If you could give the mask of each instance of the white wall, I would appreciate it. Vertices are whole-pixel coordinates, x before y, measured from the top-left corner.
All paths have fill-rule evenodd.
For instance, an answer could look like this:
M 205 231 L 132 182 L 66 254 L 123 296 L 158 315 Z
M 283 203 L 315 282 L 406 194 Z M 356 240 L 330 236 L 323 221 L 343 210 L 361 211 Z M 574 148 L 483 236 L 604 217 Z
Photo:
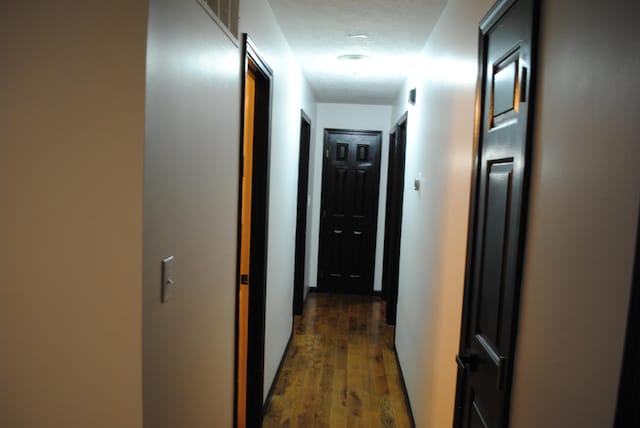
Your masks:
M 240 55 L 238 47 L 229 40 L 196 1 L 152 0 L 150 4 L 147 64 L 147 107 L 144 198 L 144 425 L 153 428 L 184 426 L 194 427 L 231 426 L 233 417 L 237 215 L 238 196 L 240 103 Z M 175 256 L 174 277 L 176 282 L 173 298 L 165 304 L 161 304 L 161 258 Z
M 306 82 L 294 58 L 269 5 L 266 0 L 246 0 L 240 2 L 240 32 L 247 32 L 273 71 L 273 89 L 272 104 L 269 213 L 266 318 L 265 377 L 265 398 L 274 379 L 292 330 L 292 313 L 295 248 L 295 234 L 297 207 L 297 191 L 300 126 L 300 110 L 303 109 L 312 121 L 312 133 L 315 126 L 315 97 Z
M 530 219 L 522 297 L 521 318 L 517 348 L 511 424 L 514 428 L 545 427 L 613 427 L 631 282 L 640 193 L 640 124 L 637 119 L 640 105 L 640 31 L 637 22 L 640 6 L 633 2 L 596 3 L 587 8 L 580 1 L 544 2 L 542 19 L 539 70 L 538 112 L 536 122 Z
M 148 57 L 147 100 L 147 139 L 145 157 L 145 320 L 144 384 L 145 427 L 203 426 L 231 426 L 233 417 L 234 367 L 235 283 L 239 156 L 241 50 L 229 40 L 197 3 L 174 0 L 153 0 L 151 4 Z M 265 395 L 272 382 L 292 329 L 292 312 L 298 153 L 301 107 L 313 118 L 315 114 L 314 98 L 295 62 L 266 1 L 241 1 L 240 30 L 248 33 L 274 72 L 272 104 L 268 260 L 265 367 Z M 175 293 L 168 304 L 160 304 L 160 260 L 169 255 L 175 255 Z
M 141 333 L 142 249 L 142 167 L 144 136 L 144 91 L 147 2 L 118 0 L 111 2 L 68 1 L 64 4 L 3 1 L 0 5 L 0 50 L 3 56 L 0 83 L 0 313 L 0 426 L 15 428 L 50 427 L 140 427 L 142 423 L 142 337 Z
M 318 103 L 317 107 L 315 131 L 312 135 L 310 162 L 310 186 L 311 204 L 309 208 L 311 221 L 308 237 L 311 247 L 307 254 L 307 264 L 308 268 L 305 283 L 309 287 L 316 287 L 318 274 L 318 256 L 323 158 L 324 132 L 325 128 L 364 130 L 382 130 L 381 160 L 380 169 L 380 191 L 379 196 L 374 281 L 374 290 L 381 290 L 382 262 L 383 252 L 388 160 L 388 134 L 392 126 L 391 117 L 392 106 L 344 104 Z
M 473 137 L 474 100 L 475 94 L 478 23 L 494 1 L 449 0 L 423 51 L 416 73 L 410 77 L 394 108 L 393 119 L 397 120 L 407 108 L 406 95 L 413 86 L 417 91 L 417 102 L 408 111 L 406 166 L 396 336 L 396 344 L 417 427 L 444 427 L 452 425 L 456 374 L 455 357 L 458 348 L 463 290 Z M 424 178 L 419 192 L 413 190 L 413 181 L 420 173 Z
M 640 37 L 633 18 L 638 12 L 638 5 L 613 8 L 602 3 L 586 10 L 578 1 L 544 5 L 543 13 L 531 207 L 515 371 L 511 423 L 512 427 L 604 427 L 613 423 L 621 363 L 640 196 L 640 148 L 637 137 L 640 131 L 636 116 L 640 108 L 640 58 L 627 53 L 639 51 Z M 477 47 L 477 24 L 492 2 L 450 1 L 425 47 L 420 75 L 411 77 L 404 90 L 417 86 L 418 103 L 409 111 L 407 165 L 396 344 L 418 427 L 451 426 L 455 386 L 455 357 L 459 338 L 472 149 L 472 129 Z M 417 193 L 408 188 L 418 173 L 424 173 L 424 189 Z M 392 116 L 397 119 L 405 108 L 402 94 Z

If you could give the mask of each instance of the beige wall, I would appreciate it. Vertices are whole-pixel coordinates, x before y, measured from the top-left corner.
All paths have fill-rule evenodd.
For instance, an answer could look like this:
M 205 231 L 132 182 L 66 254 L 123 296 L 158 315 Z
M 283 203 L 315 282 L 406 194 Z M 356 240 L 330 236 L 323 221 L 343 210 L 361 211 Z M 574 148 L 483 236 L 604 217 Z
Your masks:
M 584 1 L 544 2 L 542 18 L 538 102 L 536 121 L 531 211 L 522 298 L 522 309 L 516 361 L 511 425 L 515 428 L 544 427 L 612 427 L 615 410 L 630 288 L 640 192 L 640 124 L 637 119 L 640 108 L 640 28 L 637 23 L 640 7 L 633 2 L 599 3 L 584 7 Z
M 231 426 L 233 421 L 236 245 L 239 160 L 240 92 L 240 52 L 196 1 L 152 0 L 150 4 L 147 61 L 144 197 L 144 427 L 155 428 Z M 174 255 L 174 290 L 172 300 L 161 304 L 161 259 Z
M 144 84 L 147 5 L 142 1 L 83 2 L 71 0 L 62 4 L 9 1 L 0 2 L 0 50 L 2 54 L 0 80 L 0 292 L 0 426 L 13 428 L 68 427 L 140 427 L 142 422 L 141 330 L 142 254 L 142 168 L 144 133 Z
M 241 49 L 224 34 L 196 1 L 151 0 L 147 65 L 147 107 L 144 196 L 144 425 L 151 428 L 231 426 L 233 418 L 236 275 L 236 247 L 239 159 Z M 265 0 L 247 0 L 240 3 L 240 31 L 248 33 L 274 72 L 272 105 L 267 288 L 265 368 L 265 396 L 274 377 L 292 329 L 292 312 L 298 153 L 301 107 L 313 117 L 315 113 L 313 97 Z M 174 274 L 176 283 L 173 298 L 161 305 L 161 258 L 175 256 Z

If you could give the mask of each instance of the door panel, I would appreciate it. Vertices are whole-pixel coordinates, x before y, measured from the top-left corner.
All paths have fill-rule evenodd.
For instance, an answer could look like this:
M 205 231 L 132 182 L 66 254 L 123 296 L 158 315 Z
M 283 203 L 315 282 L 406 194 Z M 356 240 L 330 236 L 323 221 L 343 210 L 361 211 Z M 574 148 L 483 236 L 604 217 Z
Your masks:
M 327 129 L 325 133 L 325 156 L 323 172 L 322 208 L 320 236 L 319 285 L 322 290 L 350 293 L 368 293 L 373 291 L 373 278 L 379 183 L 379 168 L 381 133 L 377 131 L 354 131 Z
M 531 118 L 530 98 L 532 53 L 535 10 L 535 0 L 504 0 L 497 3 L 480 25 L 479 91 L 481 111 L 476 125 L 478 137 L 477 152 L 470 223 L 463 323 L 459 358 L 459 372 L 455 426 L 496 428 L 508 426 L 510 389 L 517 328 L 517 316 L 527 203 Z

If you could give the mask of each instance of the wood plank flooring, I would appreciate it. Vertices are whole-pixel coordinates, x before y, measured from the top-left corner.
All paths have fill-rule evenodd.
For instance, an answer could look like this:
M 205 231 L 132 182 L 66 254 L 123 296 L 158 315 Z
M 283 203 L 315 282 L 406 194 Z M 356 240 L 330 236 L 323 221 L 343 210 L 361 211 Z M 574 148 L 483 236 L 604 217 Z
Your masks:
M 379 297 L 336 295 L 320 293 L 311 293 L 306 302 L 303 316 L 294 318 L 294 335 L 290 348 L 275 384 L 271 401 L 264 418 L 263 427 L 411 427 L 410 420 L 402 389 L 399 372 L 393 348 L 393 328 L 385 324 L 384 303 Z

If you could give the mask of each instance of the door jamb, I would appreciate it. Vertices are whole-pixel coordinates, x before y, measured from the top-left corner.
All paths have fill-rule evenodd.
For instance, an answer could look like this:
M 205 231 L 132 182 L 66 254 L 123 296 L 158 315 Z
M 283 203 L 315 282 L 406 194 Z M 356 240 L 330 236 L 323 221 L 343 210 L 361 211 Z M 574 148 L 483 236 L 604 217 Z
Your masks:
M 234 426 L 237 426 L 238 388 L 238 363 L 239 313 L 238 309 L 240 290 L 240 256 L 242 201 L 243 133 L 245 124 L 244 103 L 247 71 L 251 68 L 256 77 L 255 113 L 254 124 L 252 194 L 250 252 L 250 269 L 251 287 L 249 303 L 246 402 L 246 426 L 259 426 L 263 418 L 265 322 L 268 227 L 268 210 L 271 106 L 272 80 L 273 72 L 264 60 L 248 35 L 244 32 L 242 39 L 240 138 L 239 159 L 240 170 L 238 189 L 238 213 L 236 285 L 235 334 L 234 408 Z
M 387 191 L 387 200 L 385 216 L 385 228 L 383 258 L 382 285 L 382 295 L 386 302 L 386 324 L 395 325 L 398 294 L 399 290 L 399 268 L 402 222 L 403 199 L 391 207 L 389 203 L 391 195 Z M 393 161 L 393 177 L 387 174 L 387 189 L 395 193 L 399 190 L 404 195 L 406 146 L 407 138 L 406 132 L 407 126 L 408 112 L 405 112 L 396 124 L 390 133 L 395 135 L 394 159 L 388 158 L 389 172 Z M 399 218 L 393 224 L 389 223 L 390 210 L 396 211 Z M 397 152 L 398 142 L 398 136 L 404 139 L 401 153 Z M 394 186 L 397 176 L 400 181 L 399 186 Z M 391 271 L 387 271 L 390 267 L 394 267 Z M 390 140 L 390 154 L 392 149 Z M 387 230 L 388 225 L 392 230 Z
M 639 211 L 638 220 L 634 266 L 634 271 L 632 281 L 626 335 L 624 357 L 620 380 L 615 424 L 616 428 L 636 427 L 640 422 L 640 411 L 637 404 L 640 399 L 640 368 L 637 363 L 640 359 L 640 291 L 639 287 L 640 281 L 640 213 Z
M 302 315 L 304 304 L 304 280 L 306 265 L 306 239 L 301 239 L 300 232 L 306 237 L 306 230 L 302 231 L 299 230 L 301 220 L 301 204 L 307 204 L 309 175 L 309 159 L 311 144 L 311 120 L 304 110 L 301 109 L 299 157 L 298 182 L 296 233 L 295 263 L 294 272 L 293 315 Z M 301 199 L 301 180 L 307 180 L 307 190 L 303 202 Z M 303 124 L 309 127 L 309 131 L 308 142 L 304 142 L 302 132 Z M 301 171 L 303 156 L 306 157 L 306 176 L 301 178 Z M 306 216 L 303 220 L 306 227 L 308 218 L 308 211 L 304 209 Z

